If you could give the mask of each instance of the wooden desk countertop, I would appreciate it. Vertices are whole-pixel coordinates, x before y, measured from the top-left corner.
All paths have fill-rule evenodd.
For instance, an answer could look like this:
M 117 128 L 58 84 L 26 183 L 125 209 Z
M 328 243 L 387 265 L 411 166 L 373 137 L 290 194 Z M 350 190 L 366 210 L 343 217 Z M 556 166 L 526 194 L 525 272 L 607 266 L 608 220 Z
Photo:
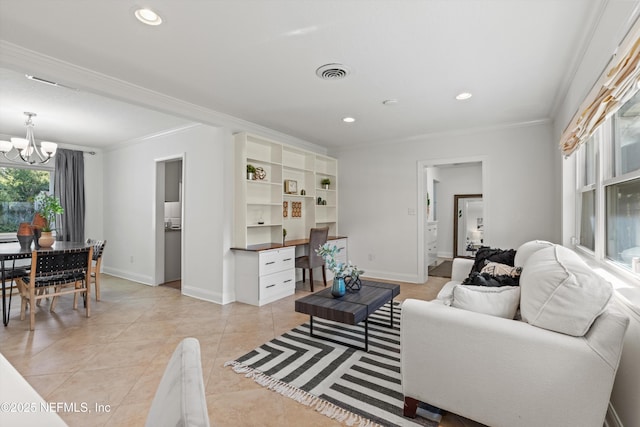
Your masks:
M 284 244 L 280 243 L 267 243 L 254 245 L 250 245 L 245 248 L 243 247 L 232 247 L 231 250 L 254 251 L 260 251 L 276 249 L 289 247 L 293 247 L 301 245 L 305 245 L 309 243 L 309 238 L 305 239 L 297 239 L 285 241 Z M 346 236 L 328 236 L 328 241 L 342 239 L 347 238 Z

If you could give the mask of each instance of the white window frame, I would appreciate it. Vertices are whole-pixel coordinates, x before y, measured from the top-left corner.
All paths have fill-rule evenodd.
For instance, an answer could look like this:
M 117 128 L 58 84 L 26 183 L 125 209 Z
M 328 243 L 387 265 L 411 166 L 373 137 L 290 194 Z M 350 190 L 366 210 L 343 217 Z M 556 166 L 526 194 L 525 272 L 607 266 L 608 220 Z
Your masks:
M 618 176 L 614 176 L 613 152 L 614 148 L 614 139 L 613 118 L 609 117 L 594 133 L 596 163 L 595 184 L 584 185 L 585 168 L 586 144 L 582 144 L 576 156 L 576 182 L 575 209 L 576 221 L 575 221 L 576 249 L 585 256 L 592 259 L 605 267 L 610 271 L 632 280 L 638 285 L 640 278 L 640 274 L 634 272 L 607 258 L 606 247 L 606 187 L 640 178 L 640 169 Z M 582 210 L 581 193 L 595 188 L 596 217 L 595 238 L 594 251 L 580 244 L 579 237 L 581 232 Z

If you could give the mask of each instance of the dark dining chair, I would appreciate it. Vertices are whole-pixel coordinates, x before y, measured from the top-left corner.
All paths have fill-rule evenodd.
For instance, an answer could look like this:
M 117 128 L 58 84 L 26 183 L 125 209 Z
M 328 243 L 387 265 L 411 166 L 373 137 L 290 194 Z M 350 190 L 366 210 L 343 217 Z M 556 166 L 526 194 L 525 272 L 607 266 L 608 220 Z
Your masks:
M 33 251 L 31 255 L 31 267 L 29 275 L 16 278 L 16 282 L 21 296 L 21 314 L 20 319 L 24 320 L 27 307 L 29 307 L 30 321 L 30 330 L 34 331 L 35 319 L 36 302 L 44 298 L 53 297 L 51 304 L 50 311 L 54 310 L 57 297 L 66 294 L 75 294 L 86 295 L 85 302 L 86 317 L 90 317 L 90 275 L 93 251 L 93 247 L 85 247 L 87 248 L 41 251 Z M 52 293 L 37 292 L 37 290 L 51 289 Z M 78 308 L 76 298 L 74 298 L 74 309 Z
M 100 277 L 101 261 L 105 245 L 106 245 L 106 240 L 97 240 L 87 239 L 87 243 L 93 245 L 93 258 L 91 276 L 91 280 L 95 285 L 95 295 L 96 301 L 100 301 Z
M 295 258 L 295 268 L 302 268 L 303 276 L 303 284 L 305 281 L 305 270 L 309 268 L 310 285 L 312 293 L 314 291 L 313 268 L 322 267 L 322 270 L 324 286 L 326 287 L 326 272 L 324 259 L 314 251 L 327 242 L 329 228 L 311 228 L 309 240 L 309 254 Z

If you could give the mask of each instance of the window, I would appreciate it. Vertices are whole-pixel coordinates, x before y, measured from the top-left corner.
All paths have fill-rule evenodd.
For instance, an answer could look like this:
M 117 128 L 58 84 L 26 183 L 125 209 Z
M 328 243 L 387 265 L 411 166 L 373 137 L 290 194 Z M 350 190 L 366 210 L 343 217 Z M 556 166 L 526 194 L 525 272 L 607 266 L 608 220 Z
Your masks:
M 42 191 L 52 191 L 52 172 L 48 170 L 42 170 L 12 167 L 4 166 L 0 166 L 0 237 L 4 237 L 15 238 L 19 223 L 24 222 L 31 222 L 34 214 L 34 197 Z
M 580 148 L 581 152 L 579 157 L 577 198 L 579 246 L 594 252 L 600 257 L 626 269 L 631 270 L 633 257 L 640 257 L 640 92 L 637 92 Z
M 596 142 L 597 144 L 596 136 L 592 136 L 585 144 L 580 155 L 582 162 L 582 175 L 579 184 L 580 186 L 579 191 L 580 207 L 579 205 L 580 218 L 579 245 L 592 251 L 595 251 L 596 207 L 596 192 L 595 188 L 596 178 Z

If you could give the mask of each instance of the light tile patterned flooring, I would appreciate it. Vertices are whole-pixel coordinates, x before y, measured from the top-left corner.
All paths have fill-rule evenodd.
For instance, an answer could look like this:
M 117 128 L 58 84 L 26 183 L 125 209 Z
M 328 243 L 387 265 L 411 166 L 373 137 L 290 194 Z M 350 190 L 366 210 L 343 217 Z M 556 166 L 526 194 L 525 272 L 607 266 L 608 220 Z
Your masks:
M 14 293 L 9 327 L 0 327 L 0 351 L 48 402 L 80 403 L 109 405 L 109 410 L 102 413 L 61 413 L 62 418 L 71 426 L 142 426 L 159 382 L 168 361 L 177 344 L 185 337 L 196 337 L 200 341 L 208 410 L 212 426 L 325 426 L 342 425 L 305 406 L 267 390 L 222 365 L 227 361 L 232 360 L 300 324 L 308 321 L 308 316 L 294 312 L 294 300 L 309 293 L 299 282 L 295 295 L 262 307 L 234 303 L 223 306 L 183 296 L 176 289 L 164 286 L 150 287 L 103 274 L 100 302 L 92 301 L 92 316 L 86 319 L 82 303 L 77 311 L 72 310 L 72 296 L 61 297 L 54 314 L 49 312 L 49 302 L 44 301 L 37 310 L 35 331 L 30 333 L 28 322 L 19 320 L 20 300 Z M 447 279 L 433 277 L 424 285 L 401 283 L 400 301 L 407 298 L 433 299 Z M 446 427 L 477 427 L 481 424 L 447 413 L 440 425 Z M 317 281 L 315 288 L 321 290 L 322 284 Z

